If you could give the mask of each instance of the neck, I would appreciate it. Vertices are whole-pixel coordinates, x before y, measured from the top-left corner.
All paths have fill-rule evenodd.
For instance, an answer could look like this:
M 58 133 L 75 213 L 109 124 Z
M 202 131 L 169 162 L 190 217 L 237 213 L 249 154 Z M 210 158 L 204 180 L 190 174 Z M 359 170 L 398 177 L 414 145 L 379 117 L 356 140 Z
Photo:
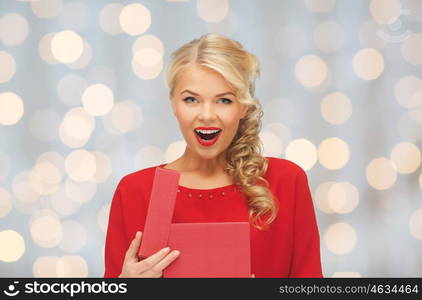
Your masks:
M 187 147 L 184 153 L 178 160 L 178 162 L 182 168 L 185 172 L 201 174 L 204 176 L 212 176 L 216 174 L 223 173 L 226 166 L 225 151 L 216 157 L 214 157 L 207 159 L 201 157 L 190 151 Z

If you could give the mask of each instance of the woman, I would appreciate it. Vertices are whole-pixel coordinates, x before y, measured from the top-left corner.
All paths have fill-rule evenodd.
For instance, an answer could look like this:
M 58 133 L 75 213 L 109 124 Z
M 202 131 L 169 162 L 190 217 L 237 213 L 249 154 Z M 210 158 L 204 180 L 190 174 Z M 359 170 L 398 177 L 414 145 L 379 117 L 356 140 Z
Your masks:
M 229 222 L 250 221 L 252 277 L 322 277 L 319 235 L 312 201 L 305 172 L 296 164 L 287 160 L 262 156 L 259 134 L 263 112 L 254 94 L 254 82 L 259 73 L 259 65 L 255 56 L 243 49 L 241 44 L 221 35 L 208 34 L 190 42 L 174 52 L 167 73 L 172 109 L 187 145 L 184 154 L 178 159 L 170 163 L 144 169 L 125 176 L 118 184 L 111 206 L 105 249 L 105 277 L 161 277 L 165 268 L 182 254 L 176 249 L 162 249 L 150 257 L 140 260 L 137 255 L 141 241 L 155 169 L 159 167 L 180 171 L 179 189 L 172 222 Z

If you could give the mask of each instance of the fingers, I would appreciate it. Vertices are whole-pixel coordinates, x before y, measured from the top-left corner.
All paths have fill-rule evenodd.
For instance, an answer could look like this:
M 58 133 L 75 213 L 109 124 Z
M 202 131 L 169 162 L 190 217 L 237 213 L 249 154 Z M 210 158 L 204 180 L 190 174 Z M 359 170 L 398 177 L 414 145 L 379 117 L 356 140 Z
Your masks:
M 155 273 L 159 273 L 168 265 L 175 259 L 176 259 L 178 255 L 175 255 L 174 252 L 180 252 L 176 250 L 170 254 L 169 255 L 170 251 L 169 247 L 167 247 L 162 249 L 150 256 L 142 260 L 138 263 L 137 263 L 139 272 L 145 272 L 149 270 L 151 270 Z
M 157 263 L 155 267 L 160 270 L 163 270 L 169 265 L 176 259 L 179 257 L 180 253 L 180 251 L 176 250 L 174 250 L 166 256 L 158 263 Z
M 142 238 L 142 232 L 138 231 L 137 230 L 135 237 L 132 241 L 126 253 L 126 259 L 127 259 L 138 262 L 138 255 L 137 255 Z
M 252 273 L 251 278 L 256 278 L 254 273 L 253 275 Z

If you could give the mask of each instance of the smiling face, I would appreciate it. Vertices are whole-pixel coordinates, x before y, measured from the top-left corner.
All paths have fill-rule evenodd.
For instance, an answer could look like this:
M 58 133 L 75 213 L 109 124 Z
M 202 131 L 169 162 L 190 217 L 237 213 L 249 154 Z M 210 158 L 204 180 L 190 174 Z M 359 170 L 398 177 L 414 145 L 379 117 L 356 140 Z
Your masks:
M 188 151 L 193 153 L 204 159 L 211 159 L 216 158 L 225 152 L 232 141 L 237 131 L 240 119 L 245 116 L 247 109 L 247 105 L 240 103 L 237 98 L 234 90 L 221 74 L 209 68 L 198 66 L 191 66 L 183 69 L 180 73 L 174 88 L 171 101 L 173 112 L 178 121 L 179 126 L 187 144 Z

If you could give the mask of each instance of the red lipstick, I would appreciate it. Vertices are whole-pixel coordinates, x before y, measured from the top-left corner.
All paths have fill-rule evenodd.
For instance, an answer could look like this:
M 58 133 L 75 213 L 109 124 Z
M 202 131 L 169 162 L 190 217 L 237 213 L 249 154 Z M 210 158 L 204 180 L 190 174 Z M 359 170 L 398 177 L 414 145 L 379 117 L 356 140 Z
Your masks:
M 197 141 L 203 146 L 210 146 L 216 143 L 222 131 L 222 129 L 215 127 L 196 127 L 194 131 Z

